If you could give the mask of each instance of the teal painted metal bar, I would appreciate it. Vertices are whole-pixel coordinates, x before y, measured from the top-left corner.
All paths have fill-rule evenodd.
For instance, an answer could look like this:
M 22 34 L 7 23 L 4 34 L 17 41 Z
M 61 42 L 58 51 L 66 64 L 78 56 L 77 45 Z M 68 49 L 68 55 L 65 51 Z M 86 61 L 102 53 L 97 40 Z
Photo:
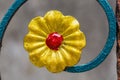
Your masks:
M 15 0 L 14 2 L 8 10 L 4 16 L 1 22 L 0 23 L 0 40 L 2 40 L 4 33 L 10 21 L 13 17 L 16 12 L 27 0 Z
M 116 38 L 116 19 L 113 11 L 110 5 L 107 0 L 98 0 L 99 4 L 101 5 L 105 12 L 108 20 L 109 26 L 109 33 L 106 43 L 104 47 L 97 57 L 91 61 L 85 64 L 83 64 L 79 66 L 75 66 L 66 68 L 65 71 L 70 72 L 76 73 L 83 72 L 91 70 L 101 64 L 106 58 L 109 54 L 114 44 L 114 42 Z
M 85 64 L 82 64 L 78 66 L 68 67 L 65 69 L 65 71 L 74 73 L 78 73 L 87 71 L 91 70 L 101 64 L 106 58 L 109 54 L 114 44 L 114 42 L 116 38 L 116 19 L 114 15 L 114 13 L 110 5 L 107 0 L 98 0 L 99 4 L 101 5 L 105 12 L 108 20 L 109 26 L 109 33 L 106 43 L 104 47 L 97 57 L 91 61 Z M 23 4 L 28 0 L 15 0 L 15 1 L 12 6 L 8 9 L 8 11 L 5 15 L 0 23 L 0 39 L 2 40 L 5 30 L 7 27 L 7 26 L 15 13 L 22 5 Z

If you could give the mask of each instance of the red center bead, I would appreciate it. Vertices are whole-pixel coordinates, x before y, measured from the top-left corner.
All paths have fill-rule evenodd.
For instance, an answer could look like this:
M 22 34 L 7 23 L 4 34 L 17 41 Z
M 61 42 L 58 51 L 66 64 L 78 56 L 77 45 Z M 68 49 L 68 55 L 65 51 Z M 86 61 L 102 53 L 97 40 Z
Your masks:
M 49 48 L 54 50 L 58 50 L 59 46 L 60 46 L 63 40 L 63 39 L 62 35 L 61 35 L 56 32 L 49 34 L 46 40 L 46 43 Z

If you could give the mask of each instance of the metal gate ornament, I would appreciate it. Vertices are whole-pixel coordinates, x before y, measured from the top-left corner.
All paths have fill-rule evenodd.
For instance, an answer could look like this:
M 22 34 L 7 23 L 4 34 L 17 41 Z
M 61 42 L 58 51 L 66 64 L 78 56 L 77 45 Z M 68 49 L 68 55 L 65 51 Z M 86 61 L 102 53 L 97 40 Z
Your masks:
M 78 21 L 73 17 L 71 16 L 64 16 L 61 12 L 56 10 L 52 10 L 52 11 L 47 12 L 44 17 L 40 17 L 40 16 L 33 19 L 32 20 L 29 24 L 29 32 L 25 37 L 24 41 L 24 45 L 25 49 L 29 52 L 29 56 L 32 63 L 37 66 L 39 67 L 46 66 L 47 69 L 52 72 L 59 72 L 64 70 L 66 68 L 64 67 L 73 66 L 79 62 L 81 55 L 82 49 L 86 44 L 86 42 L 84 34 L 78 29 L 80 28 L 79 25 Z
M 72 40 L 73 42 L 70 42 L 71 41 L 71 38 L 70 41 L 66 42 L 66 44 L 69 43 L 69 45 L 74 45 L 74 46 L 78 46 L 78 48 L 73 48 L 68 46 L 66 47 L 64 45 L 61 44 L 65 44 L 65 41 L 67 41 L 67 40 L 65 40 L 65 36 L 61 35 L 63 33 L 65 32 L 62 30 L 62 28 L 59 28 L 59 29 L 55 29 L 55 31 L 52 31 L 52 30 L 54 30 L 54 29 L 50 30 L 51 28 L 49 27 L 48 31 L 49 30 L 48 32 L 46 30 L 44 30 L 46 26 L 45 26 L 46 24 L 44 24 L 44 22 L 45 20 L 44 19 L 45 19 L 45 17 L 43 18 L 43 17 L 37 17 L 37 18 L 35 18 L 30 22 L 30 25 L 29 25 L 29 31 L 30 31 L 26 36 L 24 40 L 24 46 L 27 51 L 30 52 L 29 56 L 30 55 L 30 60 L 31 60 L 31 62 L 33 62 L 33 64 L 37 65 L 37 66 L 46 66 L 48 70 L 52 72 L 60 72 L 60 71 L 64 70 L 64 71 L 67 71 L 67 72 L 73 72 L 73 73 L 85 72 L 85 71 L 88 71 L 98 66 L 100 64 L 106 59 L 107 56 L 108 56 L 114 44 L 115 38 L 116 38 L 116 19 L 115 19 L 114 13 L 111 7 L 107 0 L 98 0 L 99 3 L 99 2 L 102 8 L 103 8 L 106 14 L 108 20 L 108 23 L 109 23 L 109 34 L 106 42 L 103 49 L 102 49 L 102 51 L 100 51 L 99 55 L 96 58 L 91 61 L 85 64 L 82 64 L 78 66 L 73 66 L 74 64 L 76 64 L 78 61 L 80 57 L 80 54 L 81 54 L 81 49 L 82 49 L 82 47 L 84 47 L 85 46 L 85 37 L 84 37 L 84 34 L 79 30 L 78 22 L 73 17 L 70 16 L 66 16 L 72 18 L 73 22 L 69 23 L 70 21 L 69 21 L 70 19 L 69 18 L 67 23 L 69 23 L 71 25 L 72 24 L 72 26 L 70 26 L 70 29 L 73 28 L 73 30 L 75 30 L 75 32 L 77 32 L 77 34 L 74 35 L 73 37 L 76 36 L 79 38 L 74 40 L 78 40 L 78 42 L 79 44 L 78 44 Z M 2 21 L 0 22 L 0 38 L 2 42 L 2 38 L 3 38 L 4 33 L 10 20 L 10 21 L 14 14 L 15 14 L 16 11 L 22 6 L 22 4 L 24 4 L 25 2 L 29 0 L 15 0 L 11 7 L 8 10 L 4 17 L 3 17 Z M 30 49 L 31 48 L 31 46 L 28 46 L 29 44 L 25 44 L 29 42 L 30 44 L 32 44 L 32 46 L 35 46 L 34 48 L 36 48 L 36 45 L 42 45 L 43 47 L 39 48 L 37 51 L 32 51 L 32 49 Z M 72 54 L 70 56 L 72 55 L 73 57 L 72 58 L 74 59 L 72 63 L 66 63 L 66 61 L 69 62 L 69 61 L 67 61 L 68 60 L 68 58 L 71 59 L 71 57 L 66 56 L 68 52 L 70 52 L 71 53 L 72 50 Z M 38 38 L 40 38 L 41 41 L 44 37 L 41 37 L 46 35 L 44 35 L 46 32 L 48 35 L 46 36 L 46 39 L 44 40 L 44 42 L 39 42 Z M 51 20 L 51 17 L 50 18 L 46 18 L 46 20 L 48 20 L 46 23 L 50 24 L 50 25 L 52 25 L 52 28 L 54 24 L 53 23 L 54 22 L 54 19 L 52 23 L 48 23 L 52 21 L 48 21 Z M 36 35 L 40 33 L 44 33 L 44 34 L 40 34 L 40 36 L 39 37 L 38 36 L 33 36 L 33 32 L 32 31 L 36 30 L 36 33 L 37 33 Z M 41 51 L 39 53 L 42 56 L 42 55 L 45 55 L 45 57 L 42 57 L 42 58 L 38 58 L 41 57 L 37 54 L 36 53 L 38 53 L 38 51 Z M 48 56 L 47 57 L 45 53 L 48 53 L 47 51 L 50 51 L 49 54 L 53 56 L 49 56 L 49 59 Z M 60 15 L 62 15 L 63 16 L 59 11 L 52 11 L 47 13 L 51 13 L 52 12 L 53 13 L 57 12 L 60 13 Z M 31 40 L 33 40 L 34 39 L 35 42 L 38 42 L 37 44 L 32 44 Z M 61 46 L 65 47 L 65 49 L 67 50 L 66 52 L 64 52 L 65 50 L 62 49 Z M 59 54 L 59 58 L 56 58 L 56 56 L 55 56 L 56 54 L 58 55 Z M 58 20 L 62 20 L 64 22 L 65 19 L 62 18 Z M 40 29 L 39 29 L 40 31 L 38 31 L 38 24 L 39 24 Z M 61 53 L 62 55 L 65 55 L 65 56 L 64 56 L 65 58 L 63 59 L 62 57 L 63 57 L 63 56 L 61 56 Z M 58 25 L 54 27 L 55 28 L 55 27 L 61 27 Z M 29 36 L 36 37 L 31 39 L 31 37 Z M 33 28 L 33 26 L 37 25 L 36 27 Z M 54 43 L 55 45 L 51 46 L 51 44 L 53 44 Z M 55 57 L 55 58 L 50 58 L 50 57 Z M 41 31 L 41 29 L 44 30 L 44 31 Z M 42 53 L 45 50 L 45 53 Z M 40 26 L 44 26 L 44 28 Z M 48 15 L 48 17 L 51 15 Z M 72 31 L 72 34 L 74 31 Z M 55 41 L 52 41 L 54 39 Z M 36 55 L 33 55 L 33 54 L 36 54 Z M 40 25 L 39 23 L 41 23 Z M 73 24 L 75 24 L 75 26 Z M 58 30 L 58 32 L 56 30 Z M 68 31 L 68 33 L 70 32 Z M 39 46 L 37 46 L 38 48 Z M 66 53 L 66 55 L 64 53 Z M 66 59 L 66 61 L 64 59 Z M 60 63 L 60 65 L 58 65 Z M 72 66 L 71 68 L 70 66 Z M 58 60 L 55 60 L 58 59 Z M 60 31 L 60 33 L 59 32 Z

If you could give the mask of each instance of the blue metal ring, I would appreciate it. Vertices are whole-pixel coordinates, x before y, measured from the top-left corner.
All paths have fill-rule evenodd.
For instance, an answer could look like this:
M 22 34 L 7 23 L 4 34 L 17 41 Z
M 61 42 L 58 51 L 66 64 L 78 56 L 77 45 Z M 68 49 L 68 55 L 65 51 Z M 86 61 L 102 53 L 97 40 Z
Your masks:
M 109 54 L 114 44 L 114 42 L 116 38 L 116 19 L 114 15 L 114 13 L 110 5 L 107 0 L 98 0 L 99 4 L 101 5 L 105 12 L 108 20 L 109 26 L 109 34 L 106 42 L 104 47 L 97 57 L 91 61 L 85 64 L 82 64 L 78 66 L 68 67 L 65 69 L 65 71 L 74 73 L 78 73 L 88 71 L 96 67 L 102 63 L 106 58 Z M 21 4 L 23 4 L 28 0 L 15 0 L 11 7 L 10 7 L 0 23 L 0 38 L 2 41 L 3 36 L 8 24 L 17 10 L 23 5 Z

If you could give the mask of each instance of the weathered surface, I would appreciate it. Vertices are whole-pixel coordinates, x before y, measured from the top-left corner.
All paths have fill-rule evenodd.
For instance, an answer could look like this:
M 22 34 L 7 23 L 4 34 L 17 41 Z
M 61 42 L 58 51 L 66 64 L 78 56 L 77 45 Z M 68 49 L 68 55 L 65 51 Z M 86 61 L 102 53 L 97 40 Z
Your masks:
M 118 29 L 117 34 L 117 70 L 118 76 L 118 80 L 120 80 L 120 0 L 117 0 L 116 14 L 117 18 L 117 31 Z

